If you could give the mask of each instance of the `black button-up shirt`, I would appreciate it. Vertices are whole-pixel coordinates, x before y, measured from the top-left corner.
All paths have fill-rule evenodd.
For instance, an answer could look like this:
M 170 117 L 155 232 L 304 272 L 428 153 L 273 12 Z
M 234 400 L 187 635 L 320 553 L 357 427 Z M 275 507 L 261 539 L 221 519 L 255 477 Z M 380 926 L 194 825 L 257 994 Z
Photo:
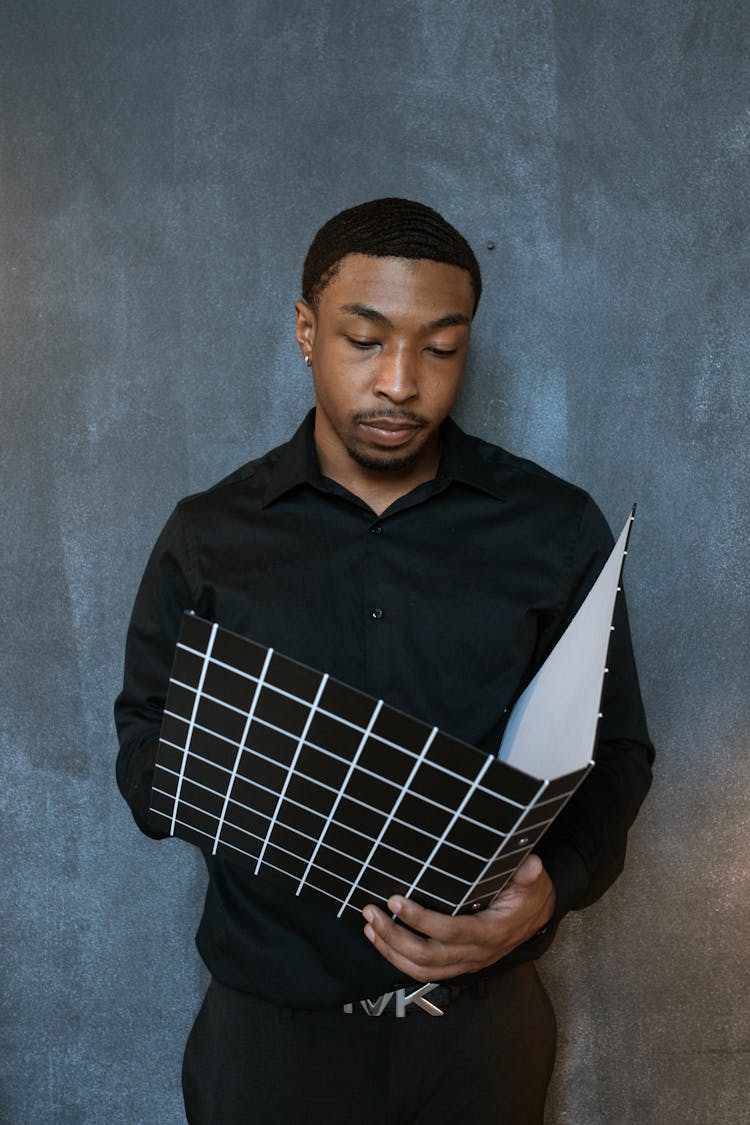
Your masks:
M 365 691 L 488 752 L 497 752 L 506 713 L 556 642 L 601 569 L 613 543 L 608 527 L 589 495 L 530 463 L 466 434 L 450 420 L 443 425 L 441 462 L 435 479 L 418 486 L 378 516 L 363 501 L 320 473 L 313 437 L 314 411 L 288 443 L 243 467 L 213 488 L 180 502 L 152 552 L 137 598 L 128 633 L 123 691 L 115 704 L 119 738 L 118 781 L 140 827 L 154 837 L 145 819 L 168 678 L 183 610 L 189 609 Z M 210 885 L 196 942 L 209 970 L 224 983 L 285 1005 L 332 1004 L 391 990 L 397 972 L 377 954 L 355 924 L 335 918 L 319 904 L 295 897 L 219 857 L 206 856 Z M 633 661 L 624 602 L 619 598 L 612 638 L 595 768 L 537 847 L 557 891 L 556 918 L 599 897 L 621 870 L 627 831 L 649 786 L 652 754 Z M 552 938 L 549 933 L 509 955 L 517 960 L 538 955 Z

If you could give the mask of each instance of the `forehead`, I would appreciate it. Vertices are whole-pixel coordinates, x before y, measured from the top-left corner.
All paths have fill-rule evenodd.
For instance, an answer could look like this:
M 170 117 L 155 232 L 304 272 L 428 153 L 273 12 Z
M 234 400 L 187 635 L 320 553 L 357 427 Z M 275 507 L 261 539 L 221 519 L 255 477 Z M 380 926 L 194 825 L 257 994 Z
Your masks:
M 454 314 L 461 314 L 471 319 L 474 306 L 474 294 L 469 272 L 460 267 L 424 259 L 384 258 L 350 253 L 341 260 L 337 272 L 321 294 L 319 301 L 319 311 L 324 314 L 336 314 L 345 305 L 359 304 L 378 310 L 391 320 L 413 317 L 423 322 Z

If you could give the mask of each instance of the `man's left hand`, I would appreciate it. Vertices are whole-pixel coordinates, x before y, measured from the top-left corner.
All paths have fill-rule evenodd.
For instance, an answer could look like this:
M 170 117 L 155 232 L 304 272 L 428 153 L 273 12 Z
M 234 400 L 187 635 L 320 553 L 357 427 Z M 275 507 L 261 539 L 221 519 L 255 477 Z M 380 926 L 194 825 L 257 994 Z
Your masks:
M 400 971 L 420 982 L 436 981 L 478 971 L 492 964 L 538 932 L 552 917 L 555 904 L 555 890 L 538 856 L 532 854 L 525 859 L 507 885 L 485 910 L 475 915 L 448 916 L 424 908 L 401 896 L 393 896 L 387 903 L 388 909 L 404 926 L 374 905 L 367 905 L 362 912 L 367 923 L 364 932 L 379 953 Z

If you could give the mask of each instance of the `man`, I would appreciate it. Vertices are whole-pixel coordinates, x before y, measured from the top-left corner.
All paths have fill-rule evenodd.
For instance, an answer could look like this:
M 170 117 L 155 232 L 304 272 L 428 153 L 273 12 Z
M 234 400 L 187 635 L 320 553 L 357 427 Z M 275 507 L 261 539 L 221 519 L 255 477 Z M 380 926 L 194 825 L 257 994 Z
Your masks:
M 121 742 L 117 779 L 140 827 L 152 836 L 146 816 L 166 685 L 182 612 L 188 609 L 334 676 L 492 754 L 499 744 L 504 715 L 558 639 L 599 572 L 613 540 L 589 496 L 532 464 L 463 433 L 449 418 L 463 375 L 482 280 L 475 256 L 462 236 L 433 210 L 411 201 L 385 198 L 346 210 L 320 229 L 307 255 L 295 335 L 314 382 L 315 408 L 289 442 L 177 506 L 154 549 L 138 594 L 128 636 L 124 687 L 115 707 Z M 596 766 L 559 818 L 490 907 L 475 916 L 447 917 L 395 896 L 384 911 L 370 903 L 361 930 L 217 857 L 206 856 L 210 883 L 196 943 L 213 979 L 186 1048 L 182 1085 L 190 1123 L 436 1123 L 462 1121 L 524 1125 L 540 1122 L 554 1055 L 554 1017 L 533 966 L 565 913 L 599 898 L 621 870 L 627 830 L 648 788 L 652 754 L 638 690 L 624 607 L 620 600 L 612 642 Z M 402 1019 L 392 999 L 377 1018 L 358 1002 L 402 989 L 401 1002 L 423 982 L 434 983 L 429 1005 L 409 1004 Z

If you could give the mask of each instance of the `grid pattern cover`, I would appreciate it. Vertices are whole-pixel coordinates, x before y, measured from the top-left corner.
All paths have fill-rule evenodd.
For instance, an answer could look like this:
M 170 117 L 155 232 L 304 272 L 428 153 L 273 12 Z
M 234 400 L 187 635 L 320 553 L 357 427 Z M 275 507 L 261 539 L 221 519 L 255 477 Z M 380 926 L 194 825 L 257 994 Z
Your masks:
M 588 772 L 588 766 L 551 782 L 538 780 L 351 687 L 192 614 L 185 613 L 169 684 L 151 799 L 150 824 L 196 844 L 208 852 L 231 860 L 296 894 L 318 898 L 340 916 L 357 915 L 369 901 L 381 905 L 397 892 L 443 913 L 460 914 L 482 909 L 498 893 Z

